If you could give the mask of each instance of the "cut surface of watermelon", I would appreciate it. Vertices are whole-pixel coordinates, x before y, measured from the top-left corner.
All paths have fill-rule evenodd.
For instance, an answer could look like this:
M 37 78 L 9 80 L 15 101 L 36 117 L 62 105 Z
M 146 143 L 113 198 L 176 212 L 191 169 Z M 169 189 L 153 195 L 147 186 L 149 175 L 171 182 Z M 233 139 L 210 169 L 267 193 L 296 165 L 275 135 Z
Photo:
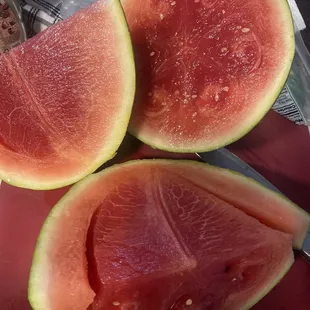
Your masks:
M 269 110 L 279 94 L 287 78 L 294 54 L 294 30 L 287 0 L 191 0 L 183 1 L 161 0 L 121 0 L 131 32 L 137 66 L 137 92 L 132 116 L 129 127 L 130 132 L 143 142 L 159 149 L 178 152 L 206 151 L 226 145 L 238 139 L 252 129 Z
M 122 8 L 118 0 L 99 0 L 94 4 L 80 11 L 71 17 L 54 25 L 5 54 L 0 55 L 0 158 L 0 177 L 5 181 L 17 186 L 36 189 L 50 189 L 73 183 L 96 170 L 101 164 L 113 157 L 126 132 L 131 112 L 135 88 L 135 70 L 130 36 Z
M 89 306 L 94 309 L 113 309 L 122 305 L 128 307 L 138 306 L 142 309 L 182 309 L 187 306 L 193 309 L 243 309 L 252 305 L 270 291 L 293 264 L 292 235 L 267 226 L 235 207 L 233 202 L 229 202 L 194 181 L 195 175 L 200 171 L 197 180 L 201 181 L 201 175 L 205 173 L 204 182 L 211 182 L 216 170 L 225 184 L 225 174 L 220 174 L 221 169 L 213 170 L 206 164 L 185 160 L 136 160 L 113 166 L 86 178 L 72 187 L 53 209 L 42 228 L 35 251 L 29 283 L 29 300 L 34 309 L 85 309 Z M 302 226 L 306 214 L 293 213 L 295 206 L 280 198 L 276 216 L 289 214 Z M 259 206 L 263 211 L 266 203 L 267 199 Z M 264 193 L 265 189 L 261 187 L 256 189 Z M 248 189 L 245 181 L 244 192 Z M 227 177 L 227 183 L 232 181 Z M 235 182 L 241 181 L 236 177 Z

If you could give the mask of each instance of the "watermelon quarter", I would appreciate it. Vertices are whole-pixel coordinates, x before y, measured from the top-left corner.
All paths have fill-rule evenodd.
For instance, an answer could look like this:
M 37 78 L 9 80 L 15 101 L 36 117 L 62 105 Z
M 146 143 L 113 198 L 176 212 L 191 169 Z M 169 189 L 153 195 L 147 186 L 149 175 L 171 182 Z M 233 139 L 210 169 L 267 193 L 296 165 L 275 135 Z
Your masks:
M 51 27 L 6 53 L 0 55 L 0 178 L 4 181 L 20 187 L 36 189 L 48 189 L 60 187 L 76 182 L 94 171 L 103 163 L 114 156 L 126 132 L 131 113 L 135 89 L 135 69 L 131 41 L 124 13 L 118 0 L 99 0 L 94 4 Z
M 215 309 L 239 310 L 251 307 L 275 286 L 289 269 L 294 260 L 292 246 L 301 243 L 309 224 L 309 215 L 301 211 L 291 202 L 240 175 L 196 161 L 155 159 L 157 160 L 135 160 L 112 166 L 75 184 L 53 209 L 46 220 L 39 237 L 34 255 L 29 282 L 29 300 L 34 310 L 83 309 L 131 309 L 152 310 L 185 309 L 198 310 Z M 257 218 L 257 208 L 264 216 Z M 231 191 L 235 183 L 236 195 Z
M 286 0 L 147 0 L 121 0 L 130 29 L 137 66 L 137 92 L 132 116 L 128 130 L 143 142 L 159 149 L 175 152 L 191 152 L 206 151 L 218 148 L 237 140 L 251 130 L 263 117 L 275 101 L 286 81 L 295 51 L 294 32 L 290 10 Z

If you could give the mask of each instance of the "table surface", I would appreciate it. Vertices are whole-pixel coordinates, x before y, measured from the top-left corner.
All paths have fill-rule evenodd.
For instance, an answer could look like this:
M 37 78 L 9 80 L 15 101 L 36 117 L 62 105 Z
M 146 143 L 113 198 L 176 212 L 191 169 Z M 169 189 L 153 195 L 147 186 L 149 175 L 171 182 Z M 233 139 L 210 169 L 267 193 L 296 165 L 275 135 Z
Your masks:
M 302 14 L 304 19 L 307 26 L 307 29 L 302 31 L 302 33 L 305 43 L 308 48 L 309 52 L 310 50 L 310 0 L 296 0 L 296 2 Z

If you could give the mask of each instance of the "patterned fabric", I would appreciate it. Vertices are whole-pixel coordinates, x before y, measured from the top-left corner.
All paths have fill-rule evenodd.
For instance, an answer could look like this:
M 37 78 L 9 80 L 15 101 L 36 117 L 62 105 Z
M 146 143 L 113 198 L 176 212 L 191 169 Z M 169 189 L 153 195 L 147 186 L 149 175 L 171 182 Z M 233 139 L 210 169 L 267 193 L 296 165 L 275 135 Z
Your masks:
M 51 25 L 56 23 L 62 19 L 63 17 L 67 17 L 67 11 L 71 13 L 68 14 L 70 15 L 79 8 L 85 7 L 90 3 L 94 2 L 96 0 L 14 0 L 18 3 L 19 2 L 22 9 L 23 15 L 23 19 L 28 32 L 28 37 L 32 36 L 37 33 L 45 29 Z M 301 30 L 306 28 L 304 21 L 296 4 L 295 0 L 288 0 L 295 22 L 296 30 Z M 65 16 L 61 17 L 60 11 L 61 7 Z
M 60 13 L 60 8 L 62 4 L 62 0 L 19 0 L 22 11 L 22 15 L 24 24 L 26 28 L 28 38 L 33 36 L 38 33 L 61 20 L 62 20 Z

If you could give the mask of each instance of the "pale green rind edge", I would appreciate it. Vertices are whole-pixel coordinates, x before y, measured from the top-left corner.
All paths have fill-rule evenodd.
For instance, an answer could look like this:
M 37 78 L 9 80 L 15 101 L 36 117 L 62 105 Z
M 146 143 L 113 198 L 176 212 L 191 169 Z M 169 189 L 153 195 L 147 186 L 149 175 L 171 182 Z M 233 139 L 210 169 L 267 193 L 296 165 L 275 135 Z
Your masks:
M 260 183 L 255 180 L 240 173 L 226 168 L 222 168 L 205 162 L 201 162 L 192 160 L 182 159 L 171 159 L 174 161 L 176 160 L 185 164 L 189 164 L 193 166 L 197 165 L 206 170 L 207 169 L 217 171 L 222 174 L 225 173 L 230 177 L 234 179 L 235 182 L 243 183 L 245 187 L 248 186 L 253 186 L 259 191 L 263 191 L 270 194 L 271 197 L 282 200 L 283 204 L 290 207 L 292 210 L 296 210 L 299 215 L 300 219 L 302 218 L 307 226 L 301 235 L 294 239 L 294 243 L 293 246 L 295 250 L 300 250 L 307 234 L 310 224 L 310 214 L 306 211 L 293 202 L 281 193 L 280 192 L 276 192 L 264 186 Z M 155 160 L 170 161 L 165 159 L 152 159 Z M 219 199 L 225 200 L 223 197 Z M 212 193 L 215 195 L 217 193 Z
M 28 284 L 28 300 L 33 310 L 55 310 L 50 308 L 47 301 L 47 292 L 43 289 L 48 286 L 48 278 L 44 278 L 44 271 L 49 267 L 43 262 L 49 260 L 45 257 L 48 247 L 49 249 L 49 231 L 52 230 L 53 225 L 63 210 L 63 207 L 70 203 L 71 195 L 79 194 L 81 189 L 82 190 L 94 180 L 100 176 L 96 174 L 92 174 L 77 183 L 62 197 L 52 209 L 43 224 L 35 247 L 30 272 Z M 106 172 L 107 169 L 102 172 Z M 39 293 L 40 289 L 42 293 Z
M 89 175 L 72 186 L 69 190 L 56 204 L 52 209 L 43 224 L 38 237 L 33 256 L 28 283 L 28 301 L 34 310 L 55 310 L 48 307 L 48 300 L 47 292 L 43 290 L 47 284 L 48 280 L 42 276 L 47 268 L 45 262 L 48 259 L 44 257 L 49 246 L 49 232 L 52 231 L 53 225 L 62 212 L 64 207 L 68 205 L 71 199 L 77 196 L 86 188 L 94 183 L 103 176 L 123 167 L 134 164 L 131 160 L 122 164 L 117 164 L 103 170 L 98 173 Z M 41 289 L 41 293 L 37 292 Z
M 76 175 L 65 180 L 59 181 L 54 179 L 49 182 L 44 182 L 40 181 L 39 176 L 35 179 L 27 179 L 9 176 L 9 179 L 3 169 L 0 173 L 0 179 L 6 183 L 17 187 L 36 190 L 49 190 L 64 187 L 72 184 L 80 180 L 94 172 L 102 165 L 115 156 L 117 151 L 125 136 L 127 130 L 131 115 L 134 99 L 136 87 L 136 74 L 133 50 L 130 33 L 127 22 L 120 0 L 109 0 L 109 5 L 115 16 L 115 26 L 119 25 L 119 29 L 123 36 L 119 40 L 126 48 L 128 52 L 126 59 L 122 59 L 126 68 L 125 80 L 128 88 L 128 93 L 124 95 L 122 106 L 123 106 L 123 113 L 127 109 L 126 115 L 118 124 L 113 131 L 116 135 L 111 134 L 112 138 L 107 140 L 113 141 L 113 145 L 109 142 L 112 145 L 108 148 L 104 148 L 104 151 L 98 151 L 98 156 L 91 164 L 88 168 L 80 172 Z
M 205 163 L 208 165 L 212 167 L 212 169 L 218 169 L 222 171 L 226 171 L 231 174 L 231 176 L 241 179 L 245 180 L 255 186 L 259 190 L 264 189 L 265 191 L 270 193 L 271 195 L 280 199 L 287 204 L 290 204 L 291 208 L 295 209 L 299 212 L 300 216 L 304 218 L 308 223 L 308 228 L 309 230 L 310 220 L 310 214 L 302 208 L 300 207 L 285 196 L 279 192 L 274 191 L 266 187 L 257 181 L 240 173 L 228 169 L 222 168 Z M 299 250 L 301 249 L 306 236 L 308 230 L 305 230 L 301 236 L 296 240 L 295 239 L 294 249 Z
M 261 105 L 260 103 L 261 108 L 254 111 L 251 116 L 247 119 L 247 123 L 244 122 L 240 129 L 235 131 L 232 137 L 225 138 L 211 143 L 196 145 L 190 145 L 185 147 L 179 146 L 172 146 L 165 143 L 167 139 L 158 138 L 154 140 L 154 136 L 138 131 L 129 123 L 128 132 L 144 143 L 155 149 L 159 149 L 165 151 L 177 153 L 183 153 L 206 152 L 214 150 L 228 145 L 239 140 L 252 130 L 263 118 L 270 110 L 280 94 L 287 80 L 295 54 L 295 37 L 293 20 L 289 5 L 287 0 L 277 0 L 279 6 L 283 6 L 283 14 L 287 15 L 286 33 L 288 33 L 287 38 L 290 44 L 287 59 L 285 60 L 286 66 L 282 71 L 283 76 L 279 81 L 275 91 L 271 92 L 271 93 Z M 129 0 L 123 0 L 124 2 Z
M 292 255 L 285 265 L 283 267 L 283 272 L 278 275 L 279 276 L 275 278 L 266 285 L 265 289 L 263 289 L 250 299 L 246 305 L 239 310 L 248 310 L 250 309 L 268 294 L 269 294 L 271 290 L 279 284 L 279 283 L 288 272 L 292 266 L 295 260 L 294 259 L 293 253 L 292 251 Z
M 47 279 L 42 276 L 47 268 L 44 261 L 45 260 L 44 256 L 49 245 L 48 241 L 49 231 L 52 229 L 55 219 L 60 216 L 64 206 L 73 198 L 80 194 L 86 187 L 91 185 L 103 176 L 112 173 L 116 170 L 142 163 L 155 165 L 158 163 L 169 164 L 180 164 L 198 166 L 202 168 L 208 167 L 215 170 L 230 172 L 230 170 L 221 168 L 205 163 L 198 162 L 193 160 L 179 159 L 137 159 L 114 165 L 105 169 L 98 173 L 90 175 L 79 182 L 73 185 L 71 189 L 64 195 L 54 207 L 44 222 L 37 241 L 33 256 L 28 285 L 28 299 L 31 305 L 34 310 L 54 310 L 48 307 L 48 298 L 46 295 L 47 292 L 43 292 L 39 293 L 37 288 L 44 289 L 44 285 L 46 286 Z M 246 307 L 252 306 L 268 293 L 281 279 L 287 272 L 293 262 L 290 259 L 285 269 L 273 282 L 268 285 L 266 289 L 261 292 L 259 296 L 250 300 Z M 297 208 L 303 211 L 305 216 L 310 220 L 310 215 L 280 194 L 273 192 L 259 183 L 240 174 L 232 172 L 232 175 L 237 178 L 252 182 L 262 189 L 266 190 L 291 203 L 292 208 Z

